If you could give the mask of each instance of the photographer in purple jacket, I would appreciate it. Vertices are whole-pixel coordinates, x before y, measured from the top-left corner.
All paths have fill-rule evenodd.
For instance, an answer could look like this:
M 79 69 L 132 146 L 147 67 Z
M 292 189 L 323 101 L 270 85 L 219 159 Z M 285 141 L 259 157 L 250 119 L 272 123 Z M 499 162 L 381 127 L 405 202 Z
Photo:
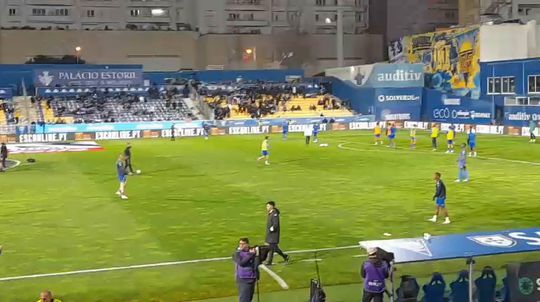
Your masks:
M 260 263 L 259 250 L 257 247 L 249 247 L 249 238 L 240 238 L 238 250 L 233 255 L 233 259 L 236 264 L 236 278 L 239 294 L 239 302 L 251 302 L 254 296 L 256 283 L 259 278 L 259 274 L 258 267 Z
M 363 263 L 361 271 L 361 274 L 364 279 L 364 285 L 363 302 L 382 302 L 386 288 L 385 281 L 389 276 L 390 270 L 390 264 L 379 256 L 378 248 L 368 248 L 368 260 Z

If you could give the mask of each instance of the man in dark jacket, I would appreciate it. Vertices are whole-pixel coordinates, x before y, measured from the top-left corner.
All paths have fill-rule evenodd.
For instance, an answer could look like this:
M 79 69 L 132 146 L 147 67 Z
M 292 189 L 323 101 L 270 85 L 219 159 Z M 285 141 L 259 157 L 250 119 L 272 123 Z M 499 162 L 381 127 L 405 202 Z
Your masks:
M 132 163 L 131 150 L 132 146 L 128 143 L 126 148 L 124 151 L 125 163 L 126 171 L 129 171 L 129 175 L 131 175 L 135 172 L 134 171 L 132 167 Z
M 256 283 L 259 276 L 258 273 L 258 264 L 257 249 L 249 246 L 249 238 L 240 238 L 238 250 L 233 255 L 233 260 L 236 264 L 236 279 L 239 295 L 239 302 L 251 302 L 254 295 Z
M 0 149 L 0 171 L 4 172 L 7 167 L 6 162 L 8 155 L 8 151 L 7 147 L 5 143 L 2 143 Z
M 382 302 L 384 293 L 386 288 L 385 285 L 385 281 L 389 276 L 389 264 L 381 260 L 377 255 L 377 248 L 368 248 L 368 260 L 364 262 L 361 271 L 361 275 L 364 279 L 364 290 L 362 302 Z
M 268 265 L 272 265 L 273 257 L 274 252 L 277 252 L 287 263 L 290 257 L 282 252 L 278 245 L 280 241 L 280 214 L 279 210 L 275 206 L 275 201 L 270 201 L 266 203 L 266 208 L 268 212 L 267 220 L 266 235 L 266 242 L 269 246 L 270 250 L 267 260 L 265 264 Z

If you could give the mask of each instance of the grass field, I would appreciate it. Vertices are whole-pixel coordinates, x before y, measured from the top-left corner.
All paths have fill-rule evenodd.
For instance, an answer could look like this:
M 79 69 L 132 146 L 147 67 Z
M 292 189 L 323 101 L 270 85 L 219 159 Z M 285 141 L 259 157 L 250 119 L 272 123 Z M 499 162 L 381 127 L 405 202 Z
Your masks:
M 263 243 L 266 219 L 265 201 L 275 199 L 282 213 L 282 247 L 288 251 L 355 245 L 359 240 L 381 239 L 387 231 L 394 238 L 421 236 L 425 231 L 433 235 L 514 228 L 537 227 L 540 216 L 538 180 L 540 173 L 540 145 L 529 145 L 524 137 L 479 136 L 479 158 L 470 159 L 471 183 L 455 184 L 457 156 L 431 151 L 428 134 L 421 134 L 418 150 L 408 151 L 405 134 L 397 144 L 406 148 L 394 150 L 371 144 L 371 135 L 366 131 L 322 134 L 322 141 L 330 147 L 305 146 L 301 134 L 293 135 L 284 143 L 279 136 L 272 136 L 271 167 L 255 161 L 259 154 L 261 136 L 236 136 L 180 139 L 175 142 L 160 140 L 133 141 L 134 165 L 143 171 L 142 175 L 130 178 L 128 186 L 129 201 L 122 201 L 114 193 L 117 188 L 114 162 L 126 142 L 104 142 L 105 152 L 49 154 L 36 155 L 37 164 L 23 165 L 1 175 L 0 244 L 4 245 L 4 253 L 0 258 L 0 278 L 14 276 L 230 256 L 236 248 L 238 237 L 247 236 L 255 243 Z M 186 301 L 235 296 L 232 260 L 152 268 L 0 282 L 0 301 L 34 301 L 42 288 L 49 288 L 64 301 Z M 344 284 L 348 286 L 330 289 L 329 301 L 357 301 L 361 291 L 359 272 L 363 251 L 353 249 L 319 253 L 323 281 L 327 286 Z M 263 274 L 260 289 L 267 301 L 306 301 L 306 289 L 310 278 L 315 276 L 314 263 L 309 261 L 315 254 L 307 252 L 293 255 L 295 261 L 289 265 L 277 265 L 273 269 L 288 282 L 293 290 L 284 294 L 275 282 Z M 426 221 L 433 213 L 432 197 L 434 189 L 433 174 L 440 170 L 447 185 L 449 210 L 453 218 L 452 225 L 433 224 Z M 399 268 L 401 272 L 425 276 L 434 270 L 452 273 L 464 268 L 464 263 L 455 261 Z M 540 259 L 540 255 L 483 258 L 480 263 L 500 264 L 523 259 Z M 211 301 L 234 301 L 234 297 Z M 22 160 L 27 157 L 19 155 L 13 158 Z

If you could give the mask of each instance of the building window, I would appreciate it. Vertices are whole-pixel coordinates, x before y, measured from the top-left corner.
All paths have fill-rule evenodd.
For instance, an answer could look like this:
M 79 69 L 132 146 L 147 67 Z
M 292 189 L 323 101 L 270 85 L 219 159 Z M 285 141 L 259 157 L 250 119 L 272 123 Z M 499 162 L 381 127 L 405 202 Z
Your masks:
M 529 86 L 528 92 L 531 93 L 540 93 L 540 75 L 533 75 L 528 77 L 528 88 Z
M 138 9 L 134 9 L 130 10 L 130 15 L 134 17 L 139 16 L 140 14 L 140 10 Z
M 319 6 L 326 6 L 326 0 L 316 0 L 316 5 Z
M 17 10 L 14 8 L 9 8 L 8 12 L 9 16 L 16 16 L 17 14 Z
M 86 16 L 89 17 L 95 17 L 95 11 L 93 10 L 87 10 L 86 12 Z
M 68 9 L 56 9 L 54 13 L 55 16 L 68 16 Z
M 516 82 L 515 77 L 489 77 L 488 80 L 488 94 L 515 94 L 516 92 Z
M 316 14 L 315 16 L 315 20 L 317 23 L 320 19 L 320 18 L 319 14 Z
M 502 77 L 502 93 L 505 94 L 515 94 L 516 90 L 516 88 L 515 77 Z
M 45 9 L 32 9 L 32 15 L 35 16 L 44 16 L 46 12 Z

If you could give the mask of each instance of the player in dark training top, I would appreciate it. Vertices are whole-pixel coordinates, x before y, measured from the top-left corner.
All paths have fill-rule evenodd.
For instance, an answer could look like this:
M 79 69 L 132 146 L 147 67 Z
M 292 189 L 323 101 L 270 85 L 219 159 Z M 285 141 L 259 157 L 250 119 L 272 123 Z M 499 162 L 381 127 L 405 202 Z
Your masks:
M 132 147 L 130 143 L 127 143 L 127 146 L 125 150 L 124 151 L 125 166 L 127 173 L 128 171 L 131 176 L 134 172 L 134 171 L 132 167 L 132 158 L 131 147 Z
M 436 191 L 433 197 L 433 200 L 436 201 L 436 214 L 428 221 L 436 222 L 438 217 L 441 213 L 445 215 L 445 220 L 443 224 L 449 224 L 451 223 L 446 205 L 446 188 L 441 178 L 441 174 L 436 171 L 434 179 L 436 183 Z

